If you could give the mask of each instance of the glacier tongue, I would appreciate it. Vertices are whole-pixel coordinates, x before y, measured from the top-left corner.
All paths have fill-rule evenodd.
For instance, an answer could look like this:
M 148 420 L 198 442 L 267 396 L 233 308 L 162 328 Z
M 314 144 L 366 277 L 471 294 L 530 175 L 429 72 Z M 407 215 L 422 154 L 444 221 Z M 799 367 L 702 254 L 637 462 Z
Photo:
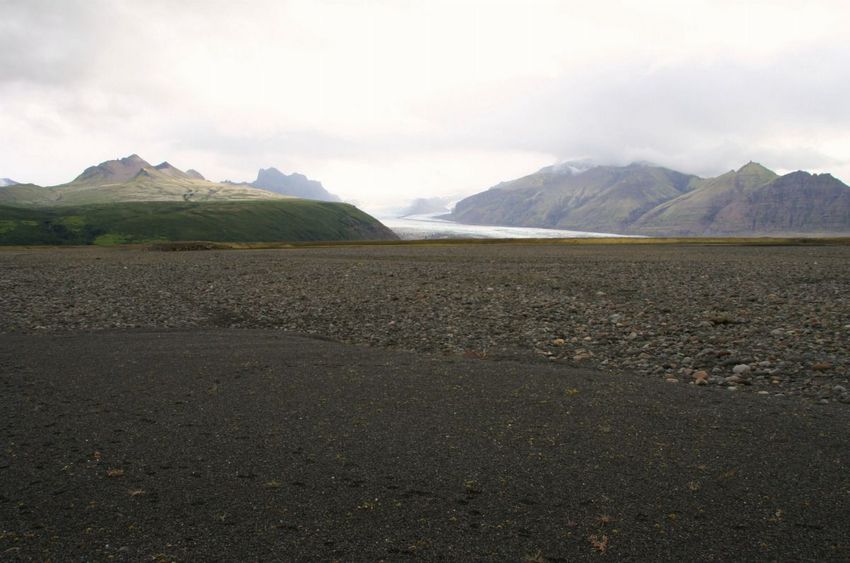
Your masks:
M 625 235 L 614 234 L 539 228 L 473 225 L 458 223 L 438 218 L 440 214 L 428 214 L 399 218 L 380 218 L 381 222 L 392 230 L 401 238 L 407 240 L 417 240 L 459 238 L 502 238 L 507 239 L 530 238 L 581 238 L 620 237 Z

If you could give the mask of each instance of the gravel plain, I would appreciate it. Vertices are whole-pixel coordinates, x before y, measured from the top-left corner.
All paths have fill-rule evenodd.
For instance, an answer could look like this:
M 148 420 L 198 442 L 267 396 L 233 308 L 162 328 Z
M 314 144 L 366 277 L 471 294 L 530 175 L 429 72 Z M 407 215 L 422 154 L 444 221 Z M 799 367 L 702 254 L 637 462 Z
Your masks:
M 263 250 L 168 252 L 126 248 L 6 249 L 0 252 L 0 333 L 88 331 L 119 328 L 268 328 L 320 336 L 347 343 L 488 360 L 532 358 L 693 386 L 693 393 L 752 392 L 779 399 L 793 397 L 816 404 L 850 403 L 850 246 L 570 245 L 516 244 L 414 246 L 364 246 Z

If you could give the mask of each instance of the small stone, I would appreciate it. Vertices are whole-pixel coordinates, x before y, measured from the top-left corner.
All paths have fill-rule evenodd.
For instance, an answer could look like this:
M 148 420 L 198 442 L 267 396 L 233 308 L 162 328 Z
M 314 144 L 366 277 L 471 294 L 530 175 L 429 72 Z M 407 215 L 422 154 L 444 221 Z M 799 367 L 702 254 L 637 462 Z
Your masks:
M 693 380 L 696 385 L 707 385 L 709 376 L 707 372 L 703 370 L 700 370 L 693 373 Z
M 844 393 L 846 390 L 845 386 L 840 385 L 835 385 L 832 389 L 832 391 L 836 394 L 840 394 Z
M 815 371 L 826 371 L 832 368 L 833 367 L 831 363 L 827 362 L 817 362 L 811 366 L 811 369 Z
M 679 380 L 675 378 L 667 378 L 664 380 L 668 383 L 679 383 Z
M 751 371 L 751 367 L 747 364 L 738 364 L 733 367 L 733 373 L 737 375 L 743 375 L 748 373 Z
M 738 387 L 733 385 L 727 387 L 727 390 L 732 391 L 737 391 L 738 389 Z
M 760 395 L 768 395 L 771 394 L 767 391 L 758 391 L 757 394 Z
M 829 404 L 829 400 L 824 398 L 818 401 L 818 404 L 825 405 Z
M 776 337 L 784 336 L 785 332 L 783 329 L 775 329 L 770 331 L 770 335 Z
M 724 378 L 724 383 L 731 384 L 735 384 L 740 383 L 741 379 L 739 375 L 734 375 Z
M 565 339 L 561 338 L 555 338 L 552 342 L 553 345 L 557 346 L 561 346 L 565 345 L 566 342 Z

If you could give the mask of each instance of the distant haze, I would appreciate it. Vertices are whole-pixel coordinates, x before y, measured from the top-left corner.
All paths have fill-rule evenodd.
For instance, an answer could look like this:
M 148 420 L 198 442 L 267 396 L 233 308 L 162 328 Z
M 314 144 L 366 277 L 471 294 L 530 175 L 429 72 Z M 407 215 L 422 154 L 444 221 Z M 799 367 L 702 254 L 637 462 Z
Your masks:
M 840 0 L 746 0 L 492 1 L 433 0 L 418 2 L 314 0 L 233 2 L 229 0 L 0 0 L 0 176 L 43 185 L 65 183 L 93 164 L 133 153 L 199 171 L 210 180 L 251 178 L 259 168 L 276 167 L 286 173 L 299 172 L 319 181 L 333 194 L 371 210 L 403 206 L 417 198 L 470 194 L 557 162 L 581 158 L 608 165 L 644 160 L 705 176 L 717 175 L 753 160 L 779 172 L 798 169 L 826 172 L 850 183 L 850 43 L 847 39 L 850 3 Z

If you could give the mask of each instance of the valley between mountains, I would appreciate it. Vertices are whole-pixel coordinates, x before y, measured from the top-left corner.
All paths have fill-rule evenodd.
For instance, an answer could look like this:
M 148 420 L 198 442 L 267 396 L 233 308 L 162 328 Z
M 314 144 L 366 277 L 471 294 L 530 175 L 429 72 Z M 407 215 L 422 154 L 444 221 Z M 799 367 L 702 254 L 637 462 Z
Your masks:
M 421 194 L 388 218 L 426 213 L 460 225 L 555 229 L 585 234 L 604 233 L 658 237 L 850 236 L 850 187 L 829 174 L 812 174 L 802 171 L 780 175 L 755 162 L 713 178 L 704 178 L 647 163 L 634 163 L 627 166 L 595 165 L 587 160 L 550 165 L 534 173 L 496 186 L 451 204 L 450 198 Z M 0 179 L 0 244 L 114 244 L 172 240 L 203 240 L 225 242 L 268 242 L 330 240 L 393 240 L 399 236 L 369 214 L 343 202 L 319 182 L 299 173 L 286 174 L 273 167 L 260 169 L 254 182 L 209 181 L 195 169 L 183 171 L 166 162 L 153 166 L 136 154 L 89 167 L 70 183 L 46 187 L 18 183 L 8 178 Z M 493 236 L 482 230 L 464 228 L 479 237 Z M 419 233 L 424 238 L 453 236 Z

